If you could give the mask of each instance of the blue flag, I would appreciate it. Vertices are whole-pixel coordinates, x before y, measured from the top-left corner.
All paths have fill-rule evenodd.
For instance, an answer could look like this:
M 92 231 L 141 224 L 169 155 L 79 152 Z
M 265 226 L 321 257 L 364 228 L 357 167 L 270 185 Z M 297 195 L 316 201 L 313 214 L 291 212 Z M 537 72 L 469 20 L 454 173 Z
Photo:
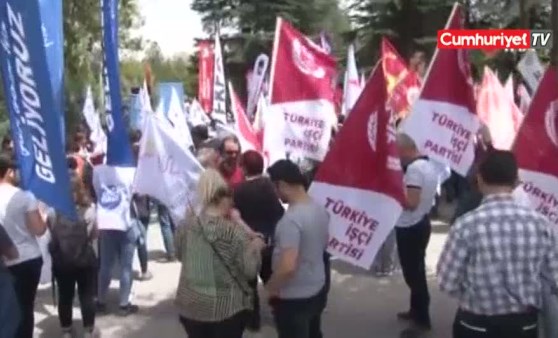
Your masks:
M 167 118 L 168 114 L 172 95 L 173 95 L 173 88 L 179 98 L 182 105 L 184 102 L 184 96 L 185 98 L 183 83 L 179 82 L 164 82 L 158 84 L 159 105 L 162 105 L 162 110 Z
M 54 97 L 54 110 L 59 113 L 59 122 L 61 126 L 61 134 L 63 147 L 65 144 L 65 121 L 64 98 L 64 53 L 63 48 L 64 44 L 63 27 L 63 9 L 62 0 L 39 0 L 42 23 L 41 27 L 46 51 L 47 61 Z
M 103 76 L 105 99 L 106 122 L 108 131 L 107 160 L 107 164 L 113 166 L 130 167 L 135 166 L 135 162 L 123 117 L 120 88 L 118 46 L 118 0 L 102 0 L 101 12 L 101 16 L 103 36 L 103 50 L 104 54 L 103 71 Z
M 71 192 L 67 164 L 61 138 L 59 112 L 53 100 L 54 94 L 50 77 L 43 34 L 39 0 L 0 0 L 0 61 L 2 68 L 2 76 L 7 106 L 9 111 L 12 135 L 20 172 L 21 187 L 34 193 L 36 197 L 66 216 L 76 218 L 76 212 Z

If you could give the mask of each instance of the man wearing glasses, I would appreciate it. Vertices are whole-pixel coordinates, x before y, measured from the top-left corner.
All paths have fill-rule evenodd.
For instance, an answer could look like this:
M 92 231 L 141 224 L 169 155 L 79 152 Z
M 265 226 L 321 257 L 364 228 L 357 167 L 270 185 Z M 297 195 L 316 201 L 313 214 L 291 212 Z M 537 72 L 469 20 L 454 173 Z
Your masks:
M 219 148 L 219 152 L 221 157 L 219 168 L 220 173 L 225 179 L 231 187 L 233 187 L 240 183 L 244 181 L 244 175 L 242 170 L 239 164 L 239 157 L 241 150 L 239 141 L 237 137 L 233 135 L 230 135 L 223 138 Z

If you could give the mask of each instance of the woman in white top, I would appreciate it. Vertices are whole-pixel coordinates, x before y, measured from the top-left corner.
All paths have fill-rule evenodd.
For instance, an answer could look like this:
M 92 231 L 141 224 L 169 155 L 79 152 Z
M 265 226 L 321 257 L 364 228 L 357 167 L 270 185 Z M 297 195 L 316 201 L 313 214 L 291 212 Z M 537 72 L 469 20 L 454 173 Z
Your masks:
M 0 155 L 0 221 L 19 252 L 19 258 L 5 261 L 14 279 L 14 284 L 17 297 L 20 304 L 22 319 L 15 337 L 22 338 L 32 338 L 34 327 L 34 304 L 43 264 L 41 251 L 36 237 L 43 235 L 46 231 L 47 227 L 39 212 L 37 200 L 31 193 L 22 190 L 15 186 L 16 166 L 9 158 Z

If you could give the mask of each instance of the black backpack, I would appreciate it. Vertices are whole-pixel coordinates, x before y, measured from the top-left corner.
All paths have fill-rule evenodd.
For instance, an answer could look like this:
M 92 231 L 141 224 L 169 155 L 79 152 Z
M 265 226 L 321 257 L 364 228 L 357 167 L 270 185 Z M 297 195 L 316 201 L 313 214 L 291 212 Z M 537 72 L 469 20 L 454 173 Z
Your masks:
M 89 235 L 86 222 L 84 219 L 85 210 L 78 210 L 78 221 L 73 221 L 62 215 L 56 214 L 50 228 L 51 234 L 51 241 L 49 244 L 49 251 L 52 257 L 53 267 L 70 268 L 82 268 L 94 266 L 97 261 L 95 253 Z

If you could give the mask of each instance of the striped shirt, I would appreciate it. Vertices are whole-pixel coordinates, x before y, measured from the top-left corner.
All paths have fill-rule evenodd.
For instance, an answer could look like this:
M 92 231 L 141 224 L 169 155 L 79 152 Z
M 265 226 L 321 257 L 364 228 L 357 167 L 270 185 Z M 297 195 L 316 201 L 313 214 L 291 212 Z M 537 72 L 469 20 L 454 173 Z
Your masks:
M 182 264 L 178 288 L 175 302 L 182 317 L 192 320 L 207 322 L 217 322 L 227 319 L 244 310 L 252 310 L 252 294 L 248 281 L 255 278 L 260 265 L 260 253 L 250 248 L 250 238 L 243 228 L 226 219 L 203 215 L 198 218 L 190 216 L 185 224 L 177 229 L 176 240 L 176 249 Z M 210 241 L 221 256 L 217 255 L 208 241 Z

